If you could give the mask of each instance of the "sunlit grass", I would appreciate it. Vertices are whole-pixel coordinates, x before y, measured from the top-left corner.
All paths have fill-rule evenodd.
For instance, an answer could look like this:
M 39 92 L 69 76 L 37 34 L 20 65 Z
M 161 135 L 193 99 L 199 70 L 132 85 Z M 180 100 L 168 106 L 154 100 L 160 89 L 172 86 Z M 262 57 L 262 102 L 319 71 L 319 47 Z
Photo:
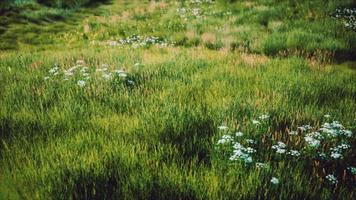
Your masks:
M 356 74 L 354 60 L 355 32 L 342 25 L 342 21 L 328 16 L 339 6 L 350 6 L 352 2 L 327 3 L 323 9 L 323 1 L 297 3 L 290 1 L 275 3 L 271 1 L 247 1 L 202 3 L 115 1 L 111 4 L 92 8 L 69 9 L 47 8 L 35 3 L 28 4 L 13 15 L 0 16 L 7 19 L 0 43 L 0 60 L 0 198 L 9 199 L 298 199 L 352 199 L 355 195 L 355 178 L 353 161 L 355 157 Z M 340 140 L 317 140 L 317 134 L 300 131 L 308 124 L 316 131 L 335 119 L 354 135 Z M 330 159 L 327 163 L 314 155 L 309 145 L 325 149 Z M 330 148 L 341 144 L 350 145 L 345 152 L 334 151 Z M 223 145 L 233 141 L 235 146 Z

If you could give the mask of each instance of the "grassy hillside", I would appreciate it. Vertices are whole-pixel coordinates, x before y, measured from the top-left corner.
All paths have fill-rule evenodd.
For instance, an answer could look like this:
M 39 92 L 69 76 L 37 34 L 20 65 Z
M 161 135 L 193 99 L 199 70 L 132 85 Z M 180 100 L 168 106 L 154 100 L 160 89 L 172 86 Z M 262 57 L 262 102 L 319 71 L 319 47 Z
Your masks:
M 51 7 L 32 1 L 15 1 L 1 11 L 0 21 L 0 199 L 354 199 L 356 192 L 356 62 L 356 5 L 351 1 L 273 1 L 269 0 L 247 1 L 127 1 L 115 0 L 110 3 L 68 7 L 57 6 Z

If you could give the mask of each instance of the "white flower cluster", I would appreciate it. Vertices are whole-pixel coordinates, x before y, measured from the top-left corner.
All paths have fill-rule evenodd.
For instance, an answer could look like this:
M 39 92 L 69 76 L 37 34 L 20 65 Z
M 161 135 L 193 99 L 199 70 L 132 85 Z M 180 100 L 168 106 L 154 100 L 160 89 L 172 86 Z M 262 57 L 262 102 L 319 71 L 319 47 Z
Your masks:
M 342 159 L 343 157 L 343 152 L 351 147 L 349 146 L 351 145 L 346 144 L 342 143 L 344 144 L 341 144 L 335 147 L 330 148 L 331 152 L 331 155 L 330 156 L 335 159 L 340 159 L 338 158 Z
M 348 168 L 353 175 L 356 175 L 356 167 L 353 167 L 352 166 L 348 167 Z
M 275 150 L 277 154 L 286 154 L 291 156 L 296 157 L 300 156 L 301 154 L 299 151 L 295 150 L 289 150 L 289 151 L 285 148 L 287 148 L 287 145 L 284 143 L 280 141 L 275 145 L 272 145 L 272 149 L 274 149 Z
M 342 19 L 343 22 L 345 27 L 352 30 L 356 31 L 356 8 L 346 8 L 342 9 L 336 9 L 334 13 L 332 15 L 333 17 L 338 19 Z
M 352 132 L 349 130 L 344 129 L 343 125 L 341 124 L 337 121 L 333 121 L 332 123 L 324 123 L 320 129 L 320 131 L 321 131 L 327 135 L 329 137 L 336 137 L 341 136 L 352 137 Z
M 233 141 L 233 139 L 231 135 L 223 135 L 221 139 L 219 139 L 217 143 L 218 145 L 221 144 L 232 143 Z
M 201 4 L 205 3 L 210 4 L 215 3 L 211 0 L 190 0 L 190 3 L 195 4 Z
M 325 176 L 326 179 L 333 184 L 337 184 L 338 182 L 337 178 L 333 175 L 331 174 L 327 174 L 329 175 Z
M 192 17 L 197 19 L 205 17 L 202 15 L 204 15 L 203 11 L 199 8 L 195 7 L 196 8 L 187 8 L 181 7 L 183 8 L 179 8 L 176 10 L 180 17 L 185 19 L 186 20 L 189 18 L 187 17 Z
M 304 138 L 305 142 L 310 146 L 308 147 L 316 148 L 320 146 L 322 138 L 323 139 L 325 138 L 318 132 L 310 132 L 312 133 L 308 133 Z
M 274 149 L 277 151 L 275 152 L 281 154 L 286 153 L 286 148 L 285 150 L 286 144 L 282 142 L 278 142 L 277 145 L 273 145 L 272 148 L 273 149 Z
M 233 146 L 233 153 L 230 157 L 229 159 L 232 161 L 239 160 L 241 160 L 246 163 L 251 163 L 253 160 L 251 154 L 255 153 L 257 151 L 251 147 L 245 147 L 241 144 L 239 142 L 235 142 Z
M 264 114 L 258 117 L 261 121 L 260 121 L 255 119 L 252 120 L 252 123 L 257 126 L 263 124 L 260 122 L 263 121 L 265 121 L 269 119 L 271 117 L 267 114 Z
M 56 66 L 49 70 L 49 76 L 44 77 L 44 80 L 47 80 L 56 76 L 62 75 L 64 81 L 67 81 L 71 79 L 75 79 L 76 80 L 76 84 L 80 87 L 84 87 L 87 85 L 87 81 L 92 78 L 91 77 L 90 75 L 96 75 L 94 74 L 90 74 L 89 69 L 83 60 L 78 60 L 75 65 L 71 67 L 68 69 L 63 69 L 62 72 L 58 66 Z M 94 73 L 102 75 L 100 77 L 104 80 L 111 80 L 113 76 L 117 75 L 119 77 L 123 79 L 127 78 L 127 73 L 121 69 L 115 70 L 112 72 L 109 71 L 109 65 L 105 64 L 104 64 L 100 67 L 102 68 L 96 68 Z M 135 83 L 131 80 L 127 80 L 127 83 L 131 84 Z
M 154 45 L 156 45 L 161 48 L 171 46 L 175 44 L 176 43 L 172 42 L 168 41 L 168 40 L 153 36 L 148 36 L 132 35 L 132 36 L 118 40 L 119 41 L 112 40 L 105 42 L 110 46 L 122 46 L 129 45 L 135 48 L 144 47 L 148 47 Z
M 273 145 L 271 147 L 277 155 L 287 155 L 293 157 L 301 157 L 307 159 L 318 159 L 317 156 L 328 163 L 333 162 L 339 162 L 336 160 L 347 158 L 352 147 L 350 141 L 354 135 L 350 130 L 346 130 L 342 124 L 337 121 L 333 121 L 331 122 L 322 124 L 321 128 L 319 129 L 310 125 L 299 126 L 297 131 L 290 131 L 289 134 L 294 136 L 288 142 L 278 141 Z M 237 131 L 235 134 L 226 132 L 217 143 L 219 145 L 226 144 L 227 149 L 222 150 L 227 150 L 230 162 L 238 160 L 248 164 L 254 162 L 254 158 L 256 153 L 264 153 L 262 152 L 257 152 L 255 148 L 257 143 L 256 140 L 240 138 L 245 135 L 241 131 Z M 334 175 L 330 174 L 324 177 L 333 184 L 339 183 L 337 179 Z M 268 164 L 260 162 L 255 163 L 256 168 L 267 168 Z M 356 167 L 348 165 L 347 169 L 354 175 L 356 175 Z M 217 127 L 223 131 L 227 131 L 230 129 L 224 125 Z M 279 180 L 273 176 L 270 183 L 278 184 Z M 262 115 L 258 118 L 261 120 L 265 120 L 270 117 L 267 115 Z M 266 123 L 254 120 L 253 124 L 259 124 Z M 290 144 L 296 145 L 295 149 L 290 148 L 287 144 Z M 301 143 L 299 142 L 295 143 L 295 141 L 299 141 L 304 138 L 305 143 Z M 326 118 L 331 118 L 328 114 Z M 279 157 L 283 159 L 285 157 Z
M 299 129 L 299 130 L 303 132 L 306 131 L 307 131 L 313 128 L 313 127 L 308 124 L 307 125 L 303 125 L 297 128 Z
M 275 177 L 272 177 L 270 181 L 271 183 L 276 185 L 279 184 L 279 179 Z
M 256 163 L 256 168 L 264 168 L 262 169 L 268 168 L 268 164 L 267 163 L 257 162 Z
M 235 133 L 235 139 L 232 135 L 228 134 L 224 134 L 217 142 L 217 145 L 223 145 L 227 144 L 230 146 L 228 147 L 232 149 L 232 154 L 229 159 L 229 160 L 233 161 L 240 160 L 246 163 L 250 163 L 253 162 L 252 155 L 250 155 L 254 153 L 257 151 L 253 148 L 248 146 L 244 146 L 240 143 L 236 141 L 236 139 L 245 135 L 241 132 L 239 131 Z M 227 126 L 222 125 L 218 127 L 218 129 L 223 131 L 228 130 Z M 256 142 L 255 141 L 251 139 L 247 139 L 244 141 L 248 144 L 253 144 Z

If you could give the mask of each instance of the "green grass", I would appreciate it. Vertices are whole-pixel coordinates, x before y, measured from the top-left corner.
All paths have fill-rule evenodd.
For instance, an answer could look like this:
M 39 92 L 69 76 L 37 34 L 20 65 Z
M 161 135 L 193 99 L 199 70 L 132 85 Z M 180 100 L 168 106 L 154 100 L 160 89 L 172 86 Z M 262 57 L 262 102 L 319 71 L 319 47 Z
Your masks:
M 1 20 L 0 67 L 0 199 L 352 199 L 355 195 L 355 177 L 345 167 L 354 165 L 355 155 L 356 109 L 355 32 L 344 27 L 341 22 L 328 16 L 338 7 L 353 7 L 352 1 L 278 2 L 262 0 L 258 1 L 218 1 L 213 4 L 193 5 L 189 3 L 162 2 L 118 1 L 96 7 L 68 9 L 48 8 L 36 3 L 21 4 L 1 16 Z M 351 147 L 342 160 L 320 161 L 311 156 L 309 149 L 304 149 L 301 158 L 277 157 L 270 146 L 282 140 L 299 148 L 303 144 L 289 137 L 288 132 L 304 124 L 320 127 L 326 114 L 331 114 L 331 120 L 338 120 L 355 134 L 346 141 Z M 242 162 L 228 160 L 229 156 L 217 148 L 216 142 L 226 133 L 217 128 L 223 124 L 229 126 L 231 132 L 244 131 L 245 137 L 257 140 L 255 161 L 263 161 L 271 165 L 266 169 L 257 169 L 254 164 L 246 165 Z M 133 35 L 158 37 L 159 41 L 136 47 L 142 42 L 111 46 L 106 42 L 129 38 Z M 79 71 L 65 81 L 64 71 L 76 65 L 78 60 L 83 60 L 90 78 L 82 88 L 78 84 L 78 80 L 84 80 L 85 75 Z M 123 69 L 127 75 L 126 79 L 115 75 L 111 80 L 102 79 L 103 72 L 95 72 L 104 65 L 108 64 L 108 71 Z M 265 112 L 271 115 L 267 123 L 259 128 L 250 123 Z M 324 177 L 333 172 L 340 182 L 332 186 Z M 183 16 L 176 11 L 182 5 L 188 10 Z M 194 15 L 189 8 L 200 7 L 199 16 Z M 59 69 L 59 75 L 53 75 L 49 72 L 56 65 Z M 280 184 L 270 184 L 271 177 L 278 177 Z M 164 41 L 170 42 L 164 47 Z

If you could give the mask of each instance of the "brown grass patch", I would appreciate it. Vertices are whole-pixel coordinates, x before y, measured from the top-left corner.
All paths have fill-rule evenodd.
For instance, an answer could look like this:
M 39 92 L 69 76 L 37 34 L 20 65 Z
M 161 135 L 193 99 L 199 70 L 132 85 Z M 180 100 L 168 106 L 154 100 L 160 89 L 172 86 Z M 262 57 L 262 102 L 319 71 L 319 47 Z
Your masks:
M 243 63 L 248 65 L 251 66 L 256 66 L 267 62 L 268 60 L 269 62 L 269 58 L 268 57 L 264 55 L 250 54 L 241 54 L 241 59 Z

